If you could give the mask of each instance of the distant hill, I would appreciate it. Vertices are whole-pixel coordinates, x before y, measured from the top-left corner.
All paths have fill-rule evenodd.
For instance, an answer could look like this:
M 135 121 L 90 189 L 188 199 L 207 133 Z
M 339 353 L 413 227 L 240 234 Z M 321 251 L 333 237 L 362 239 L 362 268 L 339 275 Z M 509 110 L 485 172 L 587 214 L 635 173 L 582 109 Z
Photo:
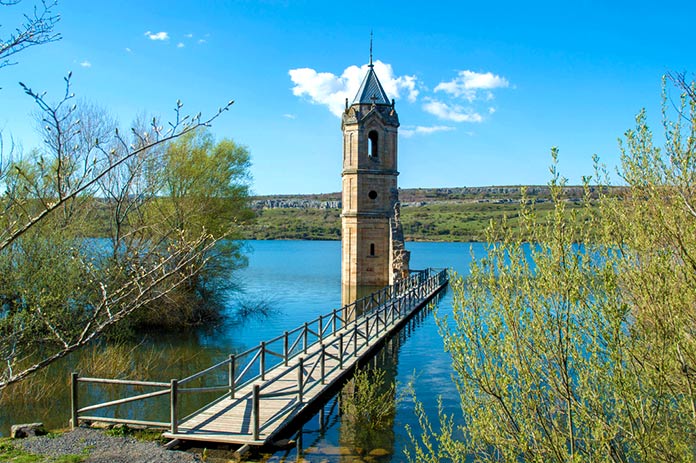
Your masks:
M 430 188 L 400 189 L 399 195 L 402 206 L 402 220 L 406 239 L 422 241 L 481 241 L 485 239 L 485 230 L 491 220 L 501 220 L 504 215 L 514 227 L 521 197 L 521 186 L 490 186 L 485 187 Z M 252 239 L 340 239 L 341 229 L 340 213 L 341 207 L 341 192 L 320 194 L 257 196 L 252 198 L 252 207 L 256 212 L 258 218 L 244 229 L 246 237 Z M 549 186 L 526 186 L 528 198 L 536 200 L 538 210 L 544 213 L 551 210 Z M 583 186 L 569 186 L 564 188 L 564 195 L 570 204 L 568 210 L 578 207 L 584 195 Z
M 518 202 L 521 197 L 522 186 L 488 186 L 482 187 L 428 188 L 399 189 L 399 197 L 403 207 L 418 206 L 444 202 L 454 203 L 461 202 Z M 332 193 L 295 195 L 278 195 L 256 196 L 252 198 L 252 207 L 256 209 L 298 208 L 303 209 L 329 209 L 341 207 L 341 192 Z M 528 197 L 543 201 L 550 199 L 550 192 L 548 186 L 531 185 L 526 187 Z M 564 193 L 569 200 L 574 201 L 582 199 L 584 194 L 582 186 L 569 186 L 564 188 Z

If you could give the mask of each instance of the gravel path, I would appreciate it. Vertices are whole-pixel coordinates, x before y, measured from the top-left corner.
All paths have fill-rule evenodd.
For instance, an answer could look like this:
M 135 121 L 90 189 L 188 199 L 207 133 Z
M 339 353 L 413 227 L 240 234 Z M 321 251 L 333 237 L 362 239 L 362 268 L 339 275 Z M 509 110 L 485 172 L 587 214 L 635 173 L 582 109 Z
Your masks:
M 77 454 L 88 453 L 89 457 L 85 461 L 89 463 L 178 463 L 201 462 L 201 458 L 197 455 L 183 452 L 166 450 L 154 442 L 142 442 L 130 437 L 115 437 L 109 436 L 98 430 L 86 428 L 78 428 L 55 437 L 33 437 L 14 442 L 16 446 L 24 448 L 27 452 L 54 457 L 69 454 Z

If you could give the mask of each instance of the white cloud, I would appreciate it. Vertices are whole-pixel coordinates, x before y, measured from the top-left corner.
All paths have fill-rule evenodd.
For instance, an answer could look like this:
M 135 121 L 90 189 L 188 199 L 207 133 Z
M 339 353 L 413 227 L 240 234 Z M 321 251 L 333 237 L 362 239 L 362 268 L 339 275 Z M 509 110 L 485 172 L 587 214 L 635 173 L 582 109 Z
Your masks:
M 184 48 L 185 46 L 183 42 L 179 42 L 178 44 L 177 42 L 177 48 Z
M 199 44 L 203 44 L 207 42 L 205 39 L 200 39 L 196 42 Z
M 360 66 L 353 65 L 346 68 L 340 76 L 326 72 L 319 72 L 310 68 L 298 68 L 289 70 L 290 78 L 295 85 L 292 89 L 294 95 L 300 97 L 304 96 L 309 98 L 312 103 L 324 105 L 335 115 L 340 117 L 345 108 L 345 98 L 352 102 L 368 69 L 367 65 Z M 378 60 L 374 62 L 374 69 L 385 91 L 390 98 L 399 98 L 403 93 L 410 102 L 415 102 L 420 92 L 416 89 L 418 82 L 416 76 L 395 76 L 391 65 Z
M 169 35 L 168 33 L 163 31 L 155 33 L 151 32 L 152 31 L 148 31 L 143 34 L 151 40 L 156 41 L 164 41 L 169 39 Z
M 193 34 L 191 33 L 187 33 L 189 34 L 185 34 L 184 37 L 187 38 L 192 38 L 193 36 Z
M 125 50 L 126 52 L 130 53 L 133 51 L 128 47 L 126 47 Z
M 427 112 L 436 116 L 441 119 L 457 122 L 483 122 L 483 117 L 472 108 L 465 108 L 459 105 L 447 103 L 432 99 L 428 99 L 426 103 L 423 105 L 423 109 Z
M 496 108 L 494 107 L 489 107 L 488 109 L 488 113 L 490 114 L 494 114 L 496 112 Z
M 434 90 L 436 92 L 442 91 L 455 97 L 463 97 L 470 102 L 478 98 L 478 90 L 488 90 L 485 94 L 485 99 L 489 100 L 493 99 L 494 95 L 490 90 L 498 88 L 506 88 L 510 86 L 509 81 L 505 78 L 490 72 L 480 73 L 468 70 L 458 71 L 458 76 L 447 82 L 442 82 L 437 85 Z
M 291 114 L 287 113 L 282 115 L 284 116 L 282 117 L 293 120 L 297 118 L 298 117 L 294 114 Z
M 90 68 L 92 65 L 90 61 L 86 60 L 85 60 L 80 63 L 80 66 L 86 68 Z
M 406 127 L 401 129 L 399 133 L 404 137 L 409 138 L 415 135 L 429 135 L 437 132 L 450 131 L 455 130 L 455 128 L 450 126 L 440 126 L 424 126 Z

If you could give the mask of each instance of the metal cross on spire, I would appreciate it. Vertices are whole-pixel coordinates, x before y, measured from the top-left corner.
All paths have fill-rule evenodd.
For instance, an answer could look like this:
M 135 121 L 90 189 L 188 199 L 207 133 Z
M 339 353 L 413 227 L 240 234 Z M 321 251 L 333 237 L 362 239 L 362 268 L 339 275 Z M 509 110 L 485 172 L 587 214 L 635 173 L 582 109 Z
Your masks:
M 370 36 L 370 52 L 369 63 L 369 67 L 373 68 L 373 32 L 371 29 Z

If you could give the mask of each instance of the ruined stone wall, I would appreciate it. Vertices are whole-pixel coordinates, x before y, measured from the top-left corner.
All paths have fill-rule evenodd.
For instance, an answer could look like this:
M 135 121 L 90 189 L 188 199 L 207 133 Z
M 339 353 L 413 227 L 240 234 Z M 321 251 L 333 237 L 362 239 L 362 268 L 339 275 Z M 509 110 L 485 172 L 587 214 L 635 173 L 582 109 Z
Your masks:
M 393 189 L 392 194 L 393 213 L 390 219 L 391 254 L 390 259 L 391 266 L 390 271 L 390 285 L 403 279 L 408 278 L 410 269 L 410 252 L 405 249 L 405 245 L 403 233 L 403 229 L 400 217 L 400 203 L 398 199 L 398 189 Z

